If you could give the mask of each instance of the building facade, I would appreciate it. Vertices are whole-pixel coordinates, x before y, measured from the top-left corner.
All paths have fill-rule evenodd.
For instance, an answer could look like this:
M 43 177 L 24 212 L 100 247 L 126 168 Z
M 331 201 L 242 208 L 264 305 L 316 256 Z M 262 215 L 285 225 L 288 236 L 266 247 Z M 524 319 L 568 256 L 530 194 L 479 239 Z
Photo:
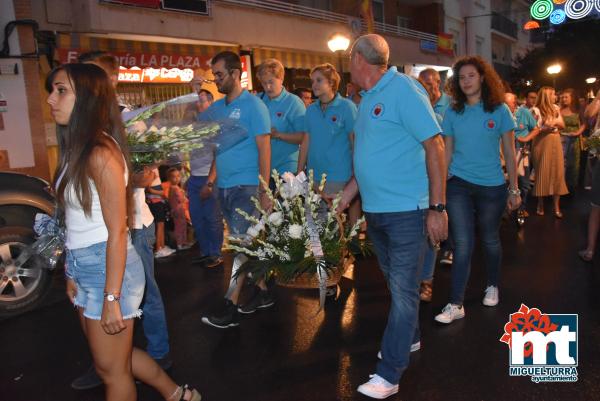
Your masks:
M 125 99 L 136 105 L 147 104 L 189 92 L 191 88 L 186 84 L 198 69 L 208 72 L 210 57 L 219 51 L 229 49 L 244 56 L 249 87 L 257 86 L 252 68 L 270 56 L 280 59 L 286 68 L 286 87 L 308 86 L 308 72 L 311 67 L 327 61 L 347 71 L 348 54 L 333 54 L 327 46 L 328 39 L 338 32 L 353 38 L 367 31 L 368 26 L 388 39 L 391 52 L 390 64 L 410 74 L 427 65 L 448 70 L 453 60 L 453 54 L 437 50 L 438 34 L 453 33 L 446 29 L 445 4 L 439 1 L 395 0 L 348 1 L 344 0 L 214 0 L 187 2 L 162 0 L 8 0 L 2 2 L 0 21 L 3 26 L 16 20 L 34 19 L 36 26 L 21 26 L 10 36 L 11 52 L 16 57 L 2 59 L 2 63 L 17 65 L 18 74 L 0 75 L 2 95 L 8 99 L 8 111 L 1 113 L 5 124 L 0 125 L 0 167 L 49 178 L 55 166 L 56 154 L 54 125 L 45 103 L 44 78 L 54 65 L 75 60 L 80 52 L 101 50 L 108 51 L 118 57 L 123 70 L 120 91 Z M 372 25 L 362 18 L 365 4 L 370 6 L 373 17 Z M 171 9 L 183 4 L 195 9 Z M 23 54 L 32 52 L 38 54 L 27 59 Z

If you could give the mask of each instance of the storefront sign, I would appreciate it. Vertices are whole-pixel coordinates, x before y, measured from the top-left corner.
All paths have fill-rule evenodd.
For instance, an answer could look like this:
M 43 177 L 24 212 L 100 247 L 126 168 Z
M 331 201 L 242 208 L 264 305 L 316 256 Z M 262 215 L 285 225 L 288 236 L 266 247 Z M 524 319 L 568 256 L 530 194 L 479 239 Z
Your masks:
M 118 78 L 119 82 L 157 83 L 186 83 L 191 81 L 194 75 L 193 69 L 184 69 L 174 68 L 170 69 L 164 68 L 150 68 L 140 69 L 136 68 L 134 69 L 120 68 Z
M 244 55 L 240 57 L 242 66 L 241 79 L 241 83 L 242 87 L 248 90 L 253 90 L 251 75 L 251 60 L 249 55 Z
M 420 49 L 426 52 L 428 52 L 437 53 L 438 49 L 438 43 L 433 41 L 425 40 L 420 40 Z
M 119 65 L 127 68 L 136 67 L 145 68 L 143 67 L 162 68 L 176 68 L 185 69 L 208 68 L 210 59 L 213 55 L 192 56 L 171 54 L 149 53 L 131 53 L 115 51 L 109 53 L 113 55 L 119 60 Z M 78 55 L 84 51 L 78 49 L 57 49 L 59 59 L 61 63 L 70 63 L 77 62 Z

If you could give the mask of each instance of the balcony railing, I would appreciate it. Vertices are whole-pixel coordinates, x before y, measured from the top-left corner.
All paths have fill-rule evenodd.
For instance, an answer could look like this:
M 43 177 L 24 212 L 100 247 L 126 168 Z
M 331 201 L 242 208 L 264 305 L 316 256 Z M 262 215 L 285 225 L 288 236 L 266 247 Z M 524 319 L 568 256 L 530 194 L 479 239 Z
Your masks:
M 333 22 L 345 24 L 349 23 L 351 19 L 357 19 L 357 17 L 314 8 L 275 0 L 215 0 L 214 3 L 221 3 L 232 4 L 270 11 L 278 12 L 292 15 L 315 19 L 328 22 Z M 378 22 L 374 22 L 374 29 L 376 32 L 432 41 L 437 41 L 436 35 L 388 24 Z M 362 32 L 366 32 L 367 28 L 363 20 L 360 19 Z
M 516 23 L 502 15 L 497 12 L 492 13 L 492 18 L 491 25 L 493 29 L 511 37 L 517 39 L 518 28 Z

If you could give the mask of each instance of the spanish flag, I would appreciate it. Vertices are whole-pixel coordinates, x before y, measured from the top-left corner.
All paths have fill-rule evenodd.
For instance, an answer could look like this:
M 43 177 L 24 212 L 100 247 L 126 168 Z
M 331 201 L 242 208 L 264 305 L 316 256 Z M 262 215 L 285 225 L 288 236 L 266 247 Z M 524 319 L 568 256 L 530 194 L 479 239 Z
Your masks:
M 438 40 L 437 49 L 439 53 L 446 54 L 450 56 L 454 56 L 454 52 L 453 35 L 445 33 L 438 33 Z
M 360 15 L 364 20 L 367 27 L 367 33 L 374 33 L 374 21 L 372 4 L 372 0 L 361 0 L 361 4 Z

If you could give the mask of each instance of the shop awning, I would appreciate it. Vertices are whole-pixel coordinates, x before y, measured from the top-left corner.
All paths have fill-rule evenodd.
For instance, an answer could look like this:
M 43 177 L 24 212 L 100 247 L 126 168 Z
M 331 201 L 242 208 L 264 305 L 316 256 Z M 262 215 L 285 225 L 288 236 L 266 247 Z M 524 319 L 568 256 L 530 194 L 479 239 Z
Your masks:
M 80 52 L 95 51 L 106 51 L 116 56 L 123 67 L 129 68 L 134 67 L 197 68 L 207 68 L 207 61 L 220 51 L 229 50 L 239 53 L 239 47 L 235 46 L 201 45 L 178 43 L 171 43 L 116 39 L 84 35 L 86 34 L 60 33 L 57 37 L 58 58 L 61 63 L 73 62 Z
M 272 58 L 278 59 L 285 67 L 290 68 L 311 69 L 319 64 L 330 63 L 338 68 L 339 62 L 336 55 L 332 53 L 330 54 L 289 50 L 265 48 L 255 48 L 253 51 L 254 65 L 257 66 L 267 59 Z M 347 72 L 348 64 L 348 57 L 343 56 L 344 68 Z

